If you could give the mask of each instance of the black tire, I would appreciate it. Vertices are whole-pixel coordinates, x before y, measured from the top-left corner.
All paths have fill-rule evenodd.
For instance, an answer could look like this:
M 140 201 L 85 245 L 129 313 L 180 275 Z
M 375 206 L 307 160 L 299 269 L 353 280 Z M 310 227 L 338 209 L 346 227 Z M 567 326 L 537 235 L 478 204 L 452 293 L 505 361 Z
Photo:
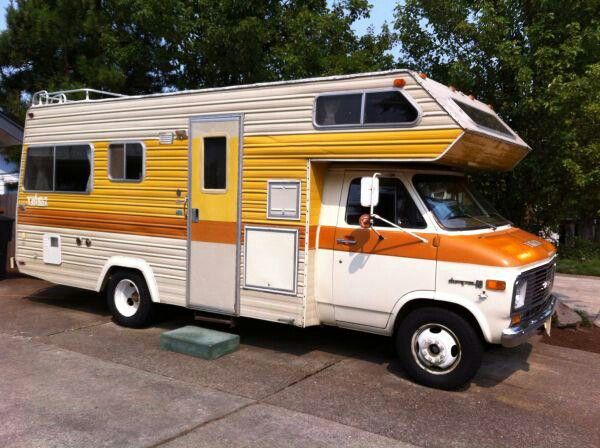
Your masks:
M 425 307 L 414 310 L 404 318 L 397 329 L 395 343 L 401 365 L 406 373 L 416 382 L 430 387 L 448 390 L 457 389 L 469 382 L 477 372 L 481 364 L 483 351 L 482 341 L 478 333 L 471 323 L 459 314 L 450 310 L 434 307 Z M 428 343 L 433 342 L 426 347 L 420 347 L 418 343 L 419 339 Z M 444 368 L 440 368 L 437 363 L 440 359 Z M 451 359 L 454 360 L 450 366 L 445 366 Z M 439 353 L 445 353 L 443 359 Z
M 139 272 L 135 271 L 122 270 L 114 273 L 109 278 L 106 292 L 108 305 L 113 317 L 114 321 L 120 325 L 133 328 L 141 328 L 149 325 L 152 321 L 155 307 L 152 301 L 148 287 L 144 278 Z M 126 304 L 124 309 L 123 299 L 127 294 L 119 297 L 118 292 L 122 291 L 122 287 L 117 290 L 122 281 L 124 286 L 130 284 L 134 285 L 136 289 L 129 300 L 132 305 L 128 308 Z

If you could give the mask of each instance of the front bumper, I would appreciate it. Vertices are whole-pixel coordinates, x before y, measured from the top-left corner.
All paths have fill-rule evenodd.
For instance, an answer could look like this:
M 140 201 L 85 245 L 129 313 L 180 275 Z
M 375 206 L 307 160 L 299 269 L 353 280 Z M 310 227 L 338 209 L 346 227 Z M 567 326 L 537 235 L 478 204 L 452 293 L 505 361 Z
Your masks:
M 529 338 L 553 315 L 557 302 L 556 296 L 552 295 L 547 307 L 534 318 L 522 323 L 516 327 L 511 327 L 503 330 L 501 338 L 501 345 L 505 347 L 515 347 L 525 342 Z

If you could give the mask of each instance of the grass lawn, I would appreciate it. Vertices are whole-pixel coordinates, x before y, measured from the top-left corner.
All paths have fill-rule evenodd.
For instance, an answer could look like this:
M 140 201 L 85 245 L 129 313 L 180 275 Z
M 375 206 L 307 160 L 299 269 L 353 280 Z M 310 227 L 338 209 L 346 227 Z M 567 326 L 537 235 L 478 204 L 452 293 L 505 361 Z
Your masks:
M 566 259 L 559 258 L 557 267 L 557 271 L 561 273 L 583 275 L 600 276 L 600 257 L 583 260 L 571 259 L 565 258 Z

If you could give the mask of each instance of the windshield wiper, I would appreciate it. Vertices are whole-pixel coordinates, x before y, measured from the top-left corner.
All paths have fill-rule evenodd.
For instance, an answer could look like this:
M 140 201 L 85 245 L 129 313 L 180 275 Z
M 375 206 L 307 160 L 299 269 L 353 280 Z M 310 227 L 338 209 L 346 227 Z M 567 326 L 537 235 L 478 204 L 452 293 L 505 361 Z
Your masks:
M 453 216 L 450 219 L 465 217 L 475 220 L 483 224 L 494 231 L 498 228 L 494 225 L 489 222 L 483 220 L 472 215 L 462 212 L 462 214 Z

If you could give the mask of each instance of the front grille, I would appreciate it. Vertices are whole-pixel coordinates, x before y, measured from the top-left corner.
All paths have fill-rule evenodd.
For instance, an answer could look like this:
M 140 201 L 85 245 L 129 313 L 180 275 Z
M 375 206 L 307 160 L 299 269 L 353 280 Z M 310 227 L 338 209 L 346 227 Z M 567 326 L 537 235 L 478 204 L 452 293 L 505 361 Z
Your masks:
M 517 281 L 522 281 L 526 280 L 528 283 L 524 306 L 515 311 L 521 314 L 521 321 L 526 321 L 534 318 L 546 308 L 550 301 L 556 267 L 556 263 L 553 259 L 550 263 L 524 272 L 518 277 Z

